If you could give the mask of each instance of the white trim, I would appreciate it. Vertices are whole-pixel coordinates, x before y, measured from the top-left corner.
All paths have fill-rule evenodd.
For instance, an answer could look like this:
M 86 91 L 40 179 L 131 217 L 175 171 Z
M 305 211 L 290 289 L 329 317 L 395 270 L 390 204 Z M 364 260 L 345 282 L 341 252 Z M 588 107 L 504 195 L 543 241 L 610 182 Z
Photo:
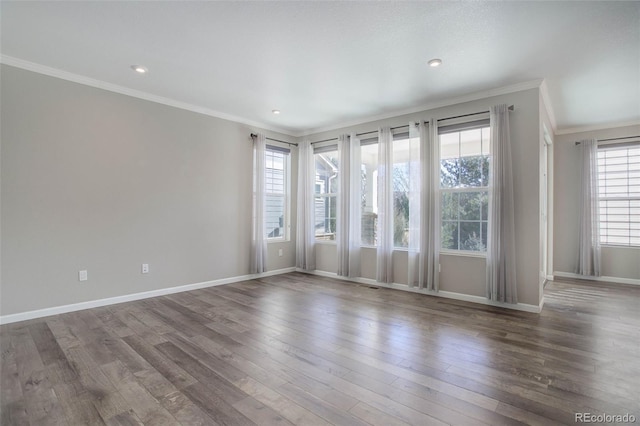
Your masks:
M 486 259 L 486 252 L 461 250 L 447 249 L 441 249 L 440 252 L 441 255 L 450 256 L 469 257 Z
M 543 129 L 543 135 L 544 143 L 548 146 L 552 146 L 553 144 L 553 139 L 550 134 L 545 123 L 542 123 Z
M 337 279 L 349 282 L 399 290 L 439 297 L 470 302 L 497 307 L 535 313 L 540 313 L 544 304 L 544 296 L 539 305 L 521 304 L 523 303 L 511 304 L 492 301 L 480 296 L 470 295 L 460 293 L 445 291 L 440 291 L 436 292 L 407 286 L 406 284 L 393 283 L 389 284 L 381 283 L 373 279 L 363 278 L 362 277 L 354 278 L 339 276 L 335 273 L 317 270 L 309 271 L 297 268 L 296 271 L 303 273 Z
M 640 285 L 640 279 L 624 278 L 620 277 L 602 276 L 596 277 L 579 275 L 579 274 L 565 272 L 559 271 L 554 271 L 554 276 L 574 279 L 578 279 L 591 281 L 604 282 L 616 283 L 621 284 Z
M 636 120 L 634 121 L 623 122 L 613 123 L 609 123 L 593 125 L 577 127 L 569 128 L 562 129 L 555 132 L 556 135 L 564 135 L 568 134 L 581 133 L 593 131 L 610 129 L 640 125 L 640 120 Z
M 227 284 L 259 278 L 287 273 L 296 271 L 296 267 L 290 267 L 257 274 L 251 274 L 219 279 L 198 283 L 166 288 L 131 294 L 89 301 L 54 307 L 47 308 L 8 315 L 0 316 L 0 324 L 6 324 L 54 315 L 104 306 L 161 296 L 171 294 Z
M 286 243 L 290 242 L 290 238 L 280 237 L 274 237 L 270 238 L 266 238 L 267 244 L 278 244 Z
M 335 246 L 337 245 L 337 241 L 335 240 L 317 240 L 316 238 L 315 243 L 315 244 L 324 245 L 328 245 Z
M 350 121 L 339 124 L 301 131 L 295 131 L 277 127 L 238 116 L 137 90 L 36 63 L 7 55 L 0 54 L 0 63 L 41 74 L 145 100 L 226 120 L 279 133 L 296 138 L 358 125 L 444 107 L 532 89 L 539 88 L 548 113 L 555 135 L 561 135 L 630 126 L 640 125 L 638 120 L 626 122 L 602 124 L 568 128 L 558 130 L 554 113 L 545 80 L 539 79 L 477 92 L 470 94 L 449 98 L 415 107 Z
M 549 118 L 552 129 L 554 134 L 558 134 L 557 131 L 557 123 L 554 111 L 552 107 L 552 104 L 548 90 L 548 87 L 546 83 L 546 79 L 543 79 L 540 85 L 540 92 L 543 103 Z
M 471 94 L 448 98 L 408 109 L 398 110 L 380 115 L 363 118 L 340 124 L 301 131 L 296 131 L 275 127 L 265 123 L 261 123 L 241 117 L 199 106 L 110 83 L 14 57 L 6 55 L 0 55 L 0 63 L 38 73 L 97 88 L 198 113 L 255 127 L 276 132 L 296 138 L 323 132 L 405 115 L 492 97 L 507 94 L 538 88 L 543 84 L 544 80 L 539 79 L 477 92 Z
M 284 134 L 290 136 L 296 137 L 291 131 L 254 121 L 241 117 L 172 99 L 114 84 L 58 69 L 24 60 L 6 55 L 0 55 L 0 63 L 45 75 L 76 83 L 101 89 L 137 98 L 169 106 L 247 125 Z
M 547 281 L 554 281 L 554 275 L 547 275 L 546 278 Z
M 391 112 L 366 118 L 358 119 L 343 123 L 319 128 L 310 129 L 295 135 L 301 137 L 323 132 L 336 130 L 386 119 L 399 117 L 405 115 L 431 110 L 438 108 L 474 101 L 502 95 L 524 91 L 540 87 L 544 79 L 539 79 L 482 91 L 456 97 L 448 98 L 438 101 L 406 109 Z

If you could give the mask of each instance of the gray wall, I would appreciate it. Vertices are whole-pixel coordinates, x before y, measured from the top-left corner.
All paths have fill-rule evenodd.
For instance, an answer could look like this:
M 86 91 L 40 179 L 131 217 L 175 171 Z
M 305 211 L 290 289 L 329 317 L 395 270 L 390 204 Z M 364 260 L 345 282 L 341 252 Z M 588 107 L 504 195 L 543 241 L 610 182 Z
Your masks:
M 554 216 L 555 226 L 554 249 L 554 265 L 555 273 L 574 273 L 577 265 L 577 253 L 579 230 L 579 195 L 580 191 L 578 147 L 575 146 L 575 141 L 594 137 L 600 139 L 640 135 L 640 125 L 560 135 L 555 136 L 554 161 L 555 188 L 554 199 Z M 640 280 L 640 248 L 611 247 L 603 246 L 602 251 L 602 275 L 608 277 L 634 279 Z
M 1 295 L 0 314 L 5 315 L 247 274 L 251 215 L 251 145 L 248 133 L 260 129 L 53 78 L 3 65 L 1 76 L 2 99 L 1 122 Z M 382 125 L 399 126 L 413 120 L 446 117 L 486 110 L 496 103 L 515 104 L 511 119 L 516 194 L 517 268 L 519 301 L 537 306 L 541 295 L 538 284 L 539 202 L 538 192 L 539 92 L 533 89 L 312 135 L 311 140 L 325 139 L 344 132 L 373 130 Z M 441 290 L 480 296 L 484 295 L 484 258 L 442 255 Z M 292 225 L 290 242 L 269 244 L 269 270 L 294 266 L 297 157 L 292 151 Z M 325 244 L 318 246 L 317 263 L 320 270 L 336 272 L 335 245 Z M 375 278 L 375 249 L 363 249 L 363 277 Z M 395 252 L 396 282 L 406 282 L 406 252 Z M 89 281 L 81 283 L 76 277 L 79 269 L 88 269 Z M 151 274 L 140 274 L 140 263 L 150 263 Z M 276 139 L 295 140 L 288 136 L 265 131 Z
M 2 65 L 1 74 L 2 105 L 1 114 L 1 297 L 0 314 L 4 315 L 247 274 L 250 244 L 252 152 L 249 134 L 260 129 L 118 94 Z M 269 244 L 269 270 L 294 266 L 295 222 L 290 243 Z M 79 269 L 88 269 L 89 281 L 78 282 Z M 142 263 L 150 264 L 151 273 L 142 276 L 140 269 Z M 289 136 L 265 132 L 276 139 L 291 140 Z M 292 192 L 296 193 L 294 166 Z M 278 248 L 283 248 L 283 257 L 278 257 Z M 295 153 L 291 164 L 297 164 Z
M 537 306 L 541 298 L 539 245 L 540 237 L 539 167 L 540 147 L 540 122 L 539 89 L 523 91 L 392 118 L 310 135 L 305 137 L 312 141 L 321 140 L 334 137 L 342 133 L 374 131 L 380 126 L 398 126 L 413 121 L 444 118 L 488 110 L 491 105 L 505 103 L 514 105 L 516 110 L 510 113 L 511 137 L 513 148 L 516 225 L 517 273 L 519 302 Z M 483 258 L 452 255 L 441 255 L 441 290 L 470 295 L 485 296 L 485 262 Z M 318 269 L 329 272 L 337 272 L 336 248 L 335 244 L 317 244 L 316 261 Z M 394 282 L 406 284 L 407 276 L 406 272 L 407 258 L 406 251 L 397 250 L 393 257 L 395 271 Z M 374 247 L 362 250 L 362 277 L 374 279 L 376 264 Z

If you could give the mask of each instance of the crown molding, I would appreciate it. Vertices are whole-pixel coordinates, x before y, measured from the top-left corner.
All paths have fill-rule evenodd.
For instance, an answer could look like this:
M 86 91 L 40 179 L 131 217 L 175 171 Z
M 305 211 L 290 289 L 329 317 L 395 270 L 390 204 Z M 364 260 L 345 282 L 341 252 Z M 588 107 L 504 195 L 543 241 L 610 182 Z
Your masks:
M 582 126 L 557 130 L 555 133 L 557 135 L 563 135 L 570 134 L 587 132 L 601 130 L 612 129 L 616 128 L 634 126 L 640 126 L 640 120 L 636 120 L 632 121 L 612 123 L 608 123 L 586 126 Z
M 553 133 L 557 135 L 557 123 L 548 90 L 548 87 L 546 83 L 546 79 L 543 79 L 540 85 L 540 93 L 551 124 Z
M 538 88 L 540 87 L 544 80 L 542 79 L 538 79 L 529 81 L 482 91 L 476 92 L 471 94 L 453 97 L 415 107 L 395 111 L 383 114 L 341 123 L 341 124 L 311 129 L 298 134 L 292 135 L 299 137 L 307 136 L 318 133 L 325 132 L 372 122 L 434 109 L 482 99 L 490 97 L 497 96 Z
M 0 55 L 0 63 L 56 78 L 121 94 L 189 111 L 262 129 L 277 132 L 288 136 L 297 137 L 289 130 L 276 127 L 244 118 L 172 99 L 156 95 L 84 76 L 6 55 Z
M 217 118 L 231 121 L 249 126 L 280 133 L 289 136 L 297 138 L 319 133 L 376 121 L 453 105 L 522 91 L 542 87 L 544 79 L 538 79 L 506 86 L 481 91 L 466 95 L 448 98 L 438 101 L 418 106 L 345 122 L 338 124 L 301 131 L 294 131 L 255 121 L 203 107 L 114 84 L 32 62 L 6 55 L 0 55 L 0 63 L 56 78 L 125 95 Z M 551 115 L 550 102 L 546 104 Z

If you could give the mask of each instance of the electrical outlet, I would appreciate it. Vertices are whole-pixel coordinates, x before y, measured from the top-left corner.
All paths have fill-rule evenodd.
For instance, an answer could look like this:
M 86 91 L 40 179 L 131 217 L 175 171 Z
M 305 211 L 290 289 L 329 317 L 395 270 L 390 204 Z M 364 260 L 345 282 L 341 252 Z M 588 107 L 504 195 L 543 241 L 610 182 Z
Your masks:
M 88 279 L 88 274 L 87 270 L 80 270 L 79 273 L 79 281 L 87 281 Z
M 281 247 L 278 251 L 278 256 L 281 257 L 283 256 L 283 250 Z
M 146 274 L 149 273 L 149 265 L 147 264 L 142 264 L 141 270 L 142 274 Z

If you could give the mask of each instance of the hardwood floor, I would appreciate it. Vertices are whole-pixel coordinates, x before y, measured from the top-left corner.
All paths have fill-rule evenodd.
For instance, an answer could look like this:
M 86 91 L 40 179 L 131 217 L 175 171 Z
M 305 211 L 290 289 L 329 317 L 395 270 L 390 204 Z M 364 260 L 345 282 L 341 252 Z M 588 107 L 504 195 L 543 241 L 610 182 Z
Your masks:
M 640 422 L 640 287 L 555 281 L 547 286 L 545 309 L 538 315 L 344 282 L 297 273 L 271 277 L 1 326 L 1 393 L 2 425 L 275 425 L 378 425 L 575 424 L 574 412 L 615 415 L 632 414 Z

